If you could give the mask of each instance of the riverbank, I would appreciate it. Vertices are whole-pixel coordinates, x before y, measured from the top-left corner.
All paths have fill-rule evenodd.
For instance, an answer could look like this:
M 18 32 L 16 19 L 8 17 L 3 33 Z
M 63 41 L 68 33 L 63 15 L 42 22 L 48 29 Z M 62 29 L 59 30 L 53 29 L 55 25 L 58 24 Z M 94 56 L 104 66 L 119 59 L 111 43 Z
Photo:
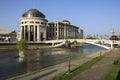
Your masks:
M 0 45 L 0 51 L 13 50 L 17 50 L 16 45 Z
M 60 64 L 47 68 L 40 70 L 35 71 L 22 75 L 15 77 L 9 79 L 12 80 L 26 80 L 35 79 L 39 79 L 44 80 L 49 79 L 54 76 L 57 75 L 62 74 L 60 73 L 64 73 L 68 71 L 68 62 L 63 62 L 65 63 Z M 71 61 L 71 70 L 74 69 L 79 66 L 85 63 L 98 56 L 103 55 L 109 51 L 107 51 L 103 52 L 105 51 L 101 51 L 99 52 L 96 53 L 96 52 L 92 54 L 88 55 L 86 55 L 78 59 L 74 60 Z
M 109 53 L 105 55 L 105 58 L 100 61 L 93 66 L 89 69 L 79 74 L 72 79 L 73 80 L 104 80 L 104 78 L 109 71 L 112 66 L 113 66 L 113 62 L 120 57 L 120 52 L 119 54 L 120 49 L 118 48 L 119 49 L 114 49 L 109 52 Z
M 94 58 L 91 60 L 76 68 L 70 71 L 70 73 L 64 73 L 60 75 L 54 77 L 49 80 L 70 80 L 75 76 L 86 70 L 87 70 L 95 64 L 104 58 L 104 56 L 99 56 L 95 58 Z
M 50 45 L 46 45 L 40 44 L 42 45 L 38 44 L 40 45 L 28 45 L 28 50 L 31 49 L 35 50 L 38 49 L 47 48 L 51 48 L 51 46 Z M 17 46 L 15 45 L 0 45 L 0 51 L 1 51 L 4 50 L 2 51 L 7 50 L 17 50 Z
M 113 64 L 107 74 L 103 80 L 120 80 L 120 55 L 119 58 L 116 58 L 113 63 Z M 119 49 L 119 51 L 120 51 L 120 50 Z

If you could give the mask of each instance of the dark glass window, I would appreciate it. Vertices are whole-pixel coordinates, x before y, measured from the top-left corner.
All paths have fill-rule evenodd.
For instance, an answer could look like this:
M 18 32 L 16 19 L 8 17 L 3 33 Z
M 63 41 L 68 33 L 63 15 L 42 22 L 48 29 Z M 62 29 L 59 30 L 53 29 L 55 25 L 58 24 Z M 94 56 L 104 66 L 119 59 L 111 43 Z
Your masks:
M 34 23 L 39 24 L 41 22 L 36 22 Z
M 41 22 L 41 24 L 44 24 L 44 22 Z
M 30 23 L 34 23 L 34 21 L 30 21 Z

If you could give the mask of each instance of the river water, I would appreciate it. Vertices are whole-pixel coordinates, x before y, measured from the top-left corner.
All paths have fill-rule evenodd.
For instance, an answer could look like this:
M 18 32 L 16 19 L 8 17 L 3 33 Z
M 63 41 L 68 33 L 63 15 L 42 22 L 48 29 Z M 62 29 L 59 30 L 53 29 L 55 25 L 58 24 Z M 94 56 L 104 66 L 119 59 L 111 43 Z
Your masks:
M 42 49 L 34 50 L 30 50 L 26 53 L 25 60 L 27 61 L 23 62 L 20 62 L 18 57 L 16 57 L 20 54 L 19 53 L 18 51 L 0 51 L 0 79 L 4 80 L 11 77 L 26 73 L 40 69 L 41 69 L 51 66 L 62 63 L 66 61 L 68 61 L 69 55 L 70 52 L 71 54 L 72 59 L 76 59 L 88 54 L 102 50 L 106 50 L 104 49 L 96 46 L 90 45 L 86 45 L 88 46 L 83 46 L 70 49 L 62 48 L 52 48 Z

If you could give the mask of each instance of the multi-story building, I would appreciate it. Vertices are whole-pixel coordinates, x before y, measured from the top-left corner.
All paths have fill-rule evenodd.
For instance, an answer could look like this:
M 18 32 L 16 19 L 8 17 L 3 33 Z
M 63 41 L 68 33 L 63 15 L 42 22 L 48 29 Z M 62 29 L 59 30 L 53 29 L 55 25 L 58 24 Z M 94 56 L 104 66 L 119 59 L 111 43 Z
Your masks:
M 29 10 L 22 15 L 22 18 L 20 18 L 20 33 L 19 31 L 17 36 L 18 40 L 24 39 L 28 41 L 37 42 L 45 40 L 52 40 L 67 39 L 74 39 L 83 38 L 83 30 L 76 26 L 72 25 L 71 24 L 68 20 L 65 20 L 61 22 L 53 22 L 48 24 L 47 22 L 49 21 L 46 19 L 45 20 L 45 15 L 36 9 L 31 9 Z
M 47 32 L 47 39 L 49 40 L 53 40 L 66 39 L 74 39 L 83 38 L 83 30 L 81 29 L 79 29 L 79 27 L 72 25 L 71 24 L 68 20 L 65 20 L 61 22 L 56 22 L 48 23 Z
M 84 36 L 83 32 L 84 33 L 83 31 L 84 30 L 79 28 L 78 33 L 79 31 L 78 37 L 79 39 L 83 39 L 84 38 L 83 34 Z
M 119 41 L 120 39 L 120 34 L 119 32 L 118 39 Z
M 17 34 L 16 31 L 9 31 L 2 29 L 0 29 L 0 42 L 12 42 L 16 41 Z
M 24 39 L 28 41 L 33 41 L 37 42 L 41 41 L 46 40 L 46 36 L 47 24 L 48 20 L 46 18 L 45 20 L 45 15 L 36 9 L 31 9 L 29 10 L 22 15 L 22 18 L 20 18 L 20 30 L 19 34 L 20 36 L 19 40 L 23 38 Z

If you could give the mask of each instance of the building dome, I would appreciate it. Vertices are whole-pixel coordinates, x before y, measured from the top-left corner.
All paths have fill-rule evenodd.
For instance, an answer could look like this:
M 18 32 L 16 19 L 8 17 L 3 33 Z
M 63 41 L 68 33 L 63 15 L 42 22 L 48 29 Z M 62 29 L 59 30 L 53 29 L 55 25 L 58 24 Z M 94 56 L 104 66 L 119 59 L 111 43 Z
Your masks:
M 36 17 L 45 18 L 45 15 L 36 9 L 31 9 L 29 10 L 22 15 L 22 17 Z
M 68 24 L 69 24 L 71 23 L 67 20 L 63 20 L 62 22 Z
M 70 22 L 67 20 L 63 20 L 63 22 Z

